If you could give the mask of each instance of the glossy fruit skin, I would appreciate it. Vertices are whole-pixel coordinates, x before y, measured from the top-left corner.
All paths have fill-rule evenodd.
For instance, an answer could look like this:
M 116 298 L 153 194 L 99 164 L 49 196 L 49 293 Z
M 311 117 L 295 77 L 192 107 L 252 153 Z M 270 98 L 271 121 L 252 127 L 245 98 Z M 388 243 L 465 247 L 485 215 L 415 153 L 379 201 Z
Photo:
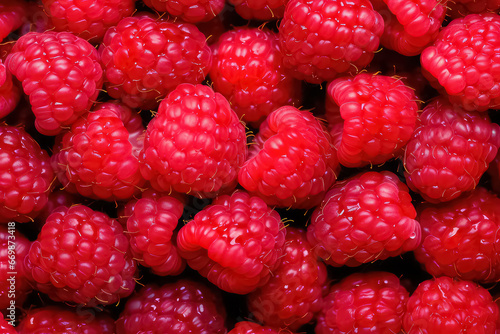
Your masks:
M 223 9 L 226 1 L 221 0 L 197 0 L 193 1 L 187 0 L 143 0 L 144 4 L 156 11 L 161 12 L 166 12 L 170 15 L 178 18 L 187 23 L 196 23 L 209 21 L 218 15 Z
M 452 334 L 467 333 L 490 334 L 495 333 L 496 323 L 498 316 L 498 308 L 488 290 L 472 282 L 464 280 L 454 280 L 445 276 L 428 280 L 421 283 L 409 298 L 407 306 L 407 311 L 403 319 L 403 328 L 407 334 L 430 334 L 447 333 Z
M 0 41 L 4 40 L 9 34 L 21 27 L 28 11 L 29 4 L 23 0 L 0 0 Z
M 239 321 L 235 326 L 228 334 L 293 334 L 289 330 L 280 328 L 276 329 L 270 327 L 264 326 L 259 325 L 259 324 L 247 321 Z
M 18 334 L 18 333 L 9 321 L 11 320 L 9 319 L 5 319 L 2 317 L 4 316 L 0 317 L 0 331 L 4 334 Z

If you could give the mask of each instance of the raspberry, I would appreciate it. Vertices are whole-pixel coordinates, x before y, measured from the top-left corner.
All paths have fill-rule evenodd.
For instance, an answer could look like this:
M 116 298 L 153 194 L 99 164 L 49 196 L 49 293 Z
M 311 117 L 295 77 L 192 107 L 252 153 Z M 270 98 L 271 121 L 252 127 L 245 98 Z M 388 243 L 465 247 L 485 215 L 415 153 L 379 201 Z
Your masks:
M 326 115 L 338 158 L 340 163 L 347 167 L 361 167 L 368 164 L 375 165 L 381 164 L 394 157 L 401 155 L 406 144 L 415 129 L 418 109 L 415 93 L 400 80 L 392 77 L 362 73 L 352 78 L 340 78 L 333 81 L 327 86 Z
M 4 40 L 10 33 L 20 28 L 27 13 L 28 8 L 28 4 L 23 0 L 0 0 L 0 41 Z
M 496 323 L 498 315 L 498 308 L 487 290 L 473 282 L 461 280 L 456 281 L 448 277 L 441 277 L 422 282 L 410 297 L 407 304 L 407 311 L 403 319 L 403 327 L 406 334 L 439 334 L 443 333 L 456 334 L 466 333 L 489 334 L 495 333 Z
M 56 209 L 61 206 L 71 207 L 73 204 L 82 203 L 85 199 L 79 195 L 71 193 L 67 191 L 63 190 L 53 190 L 49 195 L 48 200 L 46 204 L 37 216 L 35 220 L 39 223 L 40 229 L 45 223 L 50 214 Z
M 240 117 L 256 126 L 260 125 L 267 115 L 276 109 L 284 105 L 299 105 L 301 98 L 301 85 L 299 81 L 291 77 L 285 70 L 282 64 L 283 55 L 280 48 L 277 34 L 267 29 L 243 27 L 228 31 L 218 38 L 218 42 L 212 46 L 213 52 L 213 64 L 209 74 L 212 81 L 214 89 L 224 95 L 230 103 L 232 108 Z
M 116 27 L 109 28 L 99 49 L 106 78 L 105 86 L 108 93 L 113 98 L 120 99 L 131 108 L 156 109 L 160 100 L 181 83 L 199 84 L 208 73 L 211 65 L 211 53 L 205 37 L 194 25 L 186 23 L 175 23 L 143 15 L 139 17 L 127 17 L 121 20 Z
M 289 0 L 279 27 L 279 37 L 284 56 L 283 61 L 284 66 L 289 69 L 294 76 L 305 81 L 318 84 L 324 81 L 332 80 L 340 73 L 351 72 L 355 73 L 369 64 L 379 46 L 379 41 L 384 29 L 383 19 L 373 8 L 369 0 L 356 0 L 352 1 L 338 0 Z
M 228 334 L 292 334 L 291 332 L 285 329 L 273 329 L 273 328 L 246 321 L 243 321 L 236 323 L 235 328 L 231 330 Z
M 67 32 L 57 32 L 48 31 L 43 33 L 31 32 L 19 38 L 13 48 L 6 61 L 7 68 L 22 82 L 24 91 L 29 97 L 33 112 L 36 116 L 35 124 L 38 131 L 46 135 L 56 135 L 64 128 L 76 121 L 78 117 L 87 112 L 96 98 L 102 85 L 102 71 L 95 48 L 88 42 Z
M 74 205 L 70 207 L 58 207 L 48 218 L 36 240 L 32 244 L 29 255 L 24 262 L 38 290 L 49 295 L 52 300 L 70 302 L 88 306 L 113 304 L 132 293 L 135 286 L 136 264 L 129 251 L 129 243 L 119 223 L 100 212 L 95 211 L 83 205 Z
M 305 230 L 288 227 L 285 242 L 284 255 L 279 266 L 274 272 L 267 284 L 248 295 L 247 302 L 250 313 L 260 322 L 275 328 L 288 328 L 292 330 L 296 330 L 303 325 L 309 323 L 321 308 L 323 287 L 327 278 L 326 268 L 324 264 L 318 261 L 307 239 Z
M 432 85 L 447 93 L 451 102 L 469 111 L 484 111 L 500 107 L 500 54 L 498 50 L 500 46 L 500 16 L 496 14 L 472 14 L 463 18 L 454 20 L 441 30 L 433 45 L 426 48 L 421 55 L 421 62 L 425 75 Z
M 220 94 L 213 91 L 210 87 L 202 85 L 181 84 L 161 102 L 157 115 L 148 126 L 146 134 L 144 149 L 140 155 L 142 163 L 141 170 L 143 176 L 150 181 L 152 186 L 159 191 L 169 192 L 173 190 L 178 192 L 211 197 L 222 191 L 231 190 L 236 186 L 238 170 L 245 160 L 247 151 L 245 129 L 225 98 Z
M 178 334 L 198 333 L 203 334 L 223 334 L 227 332 L 224 324 L 226 315 L 224 307 L 220 299 L 220 295 L 203 284 L 189 280 L 181 280 L 166 284 L 161 286 L 151 285 L 146 286 L 128 300 L 125 307 L 116 323 L 117 334 L 156 333 L 171 333 L 173 329 Z
M 128 199 L 140 192 L 140 188 L 145 182 L 140 172 L 140 167 L 138 157 L 140 151 L 143 147 L 143 134 L 144 130 L 141 117 L 130 109 L 116 102 L 101 103 L 83 118 L 81 118 L 72 125 L 71 130 L 65 133 L 60 144 L 56 145 L 52 159 L 52 164 L 63 187 L 71 184 L 70 190 L 74 189 L 83 196 L 96 199 L 111 201 Z
M 386 272 L 369 272 L 352 274 L 331 287 L 329 294 L 325 297 L 322 311 L 319 315 L 315 333 L 319 334 L 336 333 L 334 334 L 363 333 L 381 334 L 390 333 L 400 333 L 402 328 L 402 321 L 409 295 L 408 291 L 400 284 L 400 280 L 394 274 Z
M 11 324 L 10 320 L 5 320 L 2 315 L 2 317 L 0 317 L 0 329 L 1 333 L 6 334 L 19 334 Z
M 308 111 L 300 110 L 290 106 L 284 106 L 272 112 L 261 125 L 249 152 L 249 158 L 240 169 L 238 179 L 240 184 L 248 191 L 264 199 L 268 205 L 274 206 L 298 208 L 312 208 L 321 202 L 325 194 L 335 181 L 339 168 L 336 153 L 329 134 L 319 121 Z
M 468 112 L 459 107 L 453 107 L 445 98 L 441 97 L 434 100 L 427 105 L 420 116 L 420 126 L 416 129 L 406 147 L 404 157 L 405 175 L 408 186 L 413 190 L 419 192 L 425 200 L 434 203 L 448 201 L 457 197 L 462 193 L 473 189 L 494 158 L 500 145 L 499 136 L 499 126 L 490 122 L 487 114 L 472 111 Z
M 115 329 L 114 320 L 108 315 L 102 312 L 96 315 L 94 310 L 87 311 L 83 310 L 76 311 L 60 306 L 47 306 L 29 310 L 17 328 L 19 334 L 42 333 L 62 334 L 69 333 L 96 334 L 111 334 L 115 333 Z
M 383 46 L 406 56 L 412 56 L 419 55 L 427 46 L 435 41 L 445 17 L 447 9 L 447 0 L 372 0 L 373 6 L 384 18 L 385 28 L 380 42 Z
M 285 7 L 289 0 L 228 0 L 229 3 L 234 6 L 237 13 L 243 18 L 247 20 L 254 20 L 268 21 L 280 19 L 284 16 Z
M 123 18 L 131 15 L 135 9 L 135 0 L 92 0 L 88 1 L 68 0 L 42 0 L 43 5 L 57 31 L 69 31 L 82 38 L 91 42 L 100 42 L 108 28 L 114 26 Z
M 0 168 L 1 172 L 0 181 L 0 223 L 4 223 L 12 221 L 23 222 L 27 222 L 33 219 L 43 208 L 47 202 L 53 179 L 53 173 L 50 164 L 50 159 L 47 153 L 41 149 L 37 142 L 21 128 L 13 127 L 4 125 L 0 125 Z
M 22 94 L 21 89 L 18 84 L 13 81 L 12 76 L 9 71 L 7 72 L 4 64 L 0 62 L 0 81 L 2 82 L 0 85 L 0 119 L 5 117 L 9 114 L 15 109 L 19 102 Z
M 381 172 L 366 172 L 336 184 L 333 189 L 329 191 L 320 206 L 314 210 L 307 232 L 307 237 L 317 255 L 323 259 L 327 264 L 338 267 L 345 265 L 352 267 L 377 260 L 383 260 L 415 249 L 421 241 L 421 231 L 419 223 L 415 220 L 416 212 L 411 202 L 411 198 L 406 185 L 399 180 L 396 175 L 388 171 Z
M 260 198 L 251 196 L 246 193 L 237 191 L 231 195 L 224 195 L 215 199 L 210 206 L 206 207 L 196 214 L 193 220 L 189 222 L 180 229 L 177 240 L 180 255 L 187 260 L 188 265 L 221 289 L 230 292 L 238 294 L 246 294 L 267 283 L 274 271 L 279 265 L 285 240 L 286 231 L 278 213 L 267 206 Z
M 144 4 L 156 11 L 163 12 L 167 12 L 171 15 L 177 17 L 186 22 L 191 23 L 205 22 L 209 21 L 218 15 L 223 9 L 226 1 L 221 0 L 148 0 L 143 0 Z

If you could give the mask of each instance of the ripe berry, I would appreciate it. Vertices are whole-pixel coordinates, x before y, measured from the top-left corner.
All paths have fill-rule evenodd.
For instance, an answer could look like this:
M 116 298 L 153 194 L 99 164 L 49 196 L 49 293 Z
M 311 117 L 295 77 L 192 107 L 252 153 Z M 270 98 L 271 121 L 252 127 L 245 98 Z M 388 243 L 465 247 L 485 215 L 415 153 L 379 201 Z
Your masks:
M 245 321 L 237 322 L 235 326 L 228 334 L 293 334 L 289 330 L 280 328 L 278 329 L 274 329 L 270 327 L 260 325 L 256 323 Z
M 500 8 L 500 0 L 455 0 L 447 3 L 449 9 L 447 14 L 453 19 L 457 18 L 464 17 L 470 14 L 477 14 L 491 12 L 498 12 Z
M 229 3 L 235 7 L 235 11 L 243 18 L 247 20 L 254 20 L 269 21 L 281 19 L 283 17 L 286 5 L 288 2 L 288 0 L 228 0 Z
M 0 318 L 0 329 L 1 333 L 6 334 L 18 334 L 18 333 L 15 328 L 11 325 L 10 319 L 4 319 L 2 314 L 2 316 Z
M 0 85 L 0 119 L 5 117 L 14 111 L 20 100 L 21 99 L 22 91 L 19 85 L 14 81 L 10 72 L 6 72 L 5 66 L 0 62 L 1 66 L 1 81 L 4 81 Z
M 21 27 L 27 13 L 29 4 L 23 0 L 0 0 L 0 41 L 4 40 L 9 34 Z
M 225 4 L 225 0 L 149 0 L 143 0 L 144 4 L 156 11 L 161 12 L 166 12 L 170 15 L 178 18 L 185 22 L 192 23 L 206 22 L 209 21 L 218 15 L 223 9 Z

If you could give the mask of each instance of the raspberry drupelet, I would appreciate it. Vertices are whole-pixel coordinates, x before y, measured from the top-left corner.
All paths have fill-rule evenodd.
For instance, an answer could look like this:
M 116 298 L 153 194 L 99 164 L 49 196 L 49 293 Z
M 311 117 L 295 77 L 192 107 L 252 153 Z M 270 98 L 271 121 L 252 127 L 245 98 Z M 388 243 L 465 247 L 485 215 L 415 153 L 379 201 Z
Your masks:
M 178 18 L 185 22 L 192 23 L 206 22 L 209 21 L 218 15 L 223 9 L 225 5 L 225 0 L 143 0 L 144 4 L 154 10 L 160 12 L 166 12 L 170 15 Z
M 287 329 L 277 328 L 273 328 L 266 326 L 262 326 L 256 323 L 245 321 L 241 321 L 236 323 L 235 327 L 227 334 L 294 334 Z

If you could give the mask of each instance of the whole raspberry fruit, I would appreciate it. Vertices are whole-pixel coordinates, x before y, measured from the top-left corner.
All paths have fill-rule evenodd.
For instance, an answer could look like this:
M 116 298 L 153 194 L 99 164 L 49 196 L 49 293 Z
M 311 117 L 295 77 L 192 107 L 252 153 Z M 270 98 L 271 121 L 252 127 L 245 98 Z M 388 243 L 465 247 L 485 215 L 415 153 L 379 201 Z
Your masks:
M 223 9 L 225 5 L 225 0 L 148 0 L 143 0 L 144 4 L 156 11 L 161 12 L 166 12 L 171 15 L 179 18 L 185 22 L 192 23 L 206 22 L 209 21 L 218 15 Z
M 212 46 L 213 54 L 213 64 L 209 74 L 212 81 L 214 90 L 224 95 L 230 103 L 232 108 L 240 118 L 257 126 L 262 122 L 269 113 L 278 108 L 285 105 L 299 105 L 301 98 L 301 87 L 300 82 L 289 75 L 282 65 L 283 55 L 280 48 L 277 34 L 267 29 L 242 27 L 227 31 L 219 37 L 218 42 Z
M 56 30 L 61 31 L 68 31 L 73 33 L 84 39 L 94 43 L 99 43 L 102 39 L 107 29 L 117 24 L 122 18 L 130 16 L 135 11 L 135 0 L 92 0 L 88 1 L 68 0 L 42 0 L 43 5 L 46 12 L 49 16 Z
M 284 15 L 285 7 L 289 0 L 228 0 L 229 3 L 235 7 L 235 11 L 243 18 L 247 20 L 254 20 L 269 21 L 281 19 Z
M 24 21 L 27 14 L 29 4 L 23 0 L 0 0 L 0 41 L 4 40 L 9 34 L 21 27 Z
M 418 108 L 414 92 L 399 79 L 382 75 L 376 75 L 365 73 L 361 73 L 352 78 L 340 78 L 333 81 L 327 86 L 326 115 L 339 162 L 346 167 L 361 167 L 367 165 L 378 165 L 402 154 L 405 146 L 416 127 L 417 115 Z
M 446 91 L 451 102 L 469 111 L 484 111 L 500 107 L 500 51 L 500 15 L 490 13 L 488 14 L 472 14 L 463 18 L 454 20 L 441 30 L 433 45 L 426 48 L 421 55 L 421 63 L 426 77 L 436 88 Z
M 405 168 L 405 175 L 408 186 L 413 190 L 419 192 L 425 200 L 435 203 L 448 201 L 457 197 L 462 193 L 471 190 L 476 187 L 482 174 L 486 171 L 490 162 L 495 158 L 500 143 L 499 126 L 490 122 L 487 114 L 472 111 L 468 112 L 459 107 L 453 107 L 445 97 L 436 98 L 426 106 L 420 116 L 420 124 L 416 129 L 406 147 L 403 161 Z
M 285 241 L 284 254 L 278 267 L 273 273 L 267 284 L 248 295 L 247 302 L 249 311 L 256 320 L 274 328 L 287 328 L 291 330 L 296 330 L 303 325 L 309 323 L 321 308 L 323 288 L 327 279 L 326 266 L 318 260 L 307 240 L 305 230 L 288 227 Z
M 224 324 L 226 313 L 219 294 L 201 283 L 189 280 L 181 280 L 160 286 L 152 285 L 147 285 L 127 300 L 125 307 L 116 323 L 116 334 L 125 334 L 148 333 L 154 334 L 169 333 L 174 329 L 177 334 L 188 334 L 192 333 L 203 334 L 225 334 L 227 331 Z
M 324 260 L 327 264 L 338 267 L 345 265 L 352 267 L 377 260 L 382 260 L 392 256 L 397 256 L 405 252 L 414 250 L 419 244 L 421 240 L 421 229 L 419 223 L 415 220 L 416 212 L 406 185 L 400 181 L 396 175 L 388 171 L 381 172 L 366 172 L 336 184 L 333 189 L 329 191 L 321 204 L 313 213 L 307 232 L 308 241 L 314 246 L 315 253 Z
M 340 73 L 351 72 L 355 73 L 369 64 L 373 57 L 374 53 L 379 47 L 379 42 L 384 29 L 383 19 L 373 8 L 369 0 L 355 0 L 351 1 L 339 0 L 289 0 L 279 27 L 279 37 L 284 57 L 283 62 L 284 66 L 289 69 L 293 75 L 299 79 L 318 84 L 324 81 L 332 80 Z
M 141 174 L 138 157 L 144 143 L 143 134 L 145 130 L 142 124 L 142 118 L 130 109 L 116 102 L 107 102 L 98 105 L 94 110 L 74 123 L 69 131 L 64 134 L 59 145 L 57 144 L 52 157 L 52 164 L 62 185 L 66 187 L 70 185 L 69 190 L 73 189 L 85 197 L 110 201 L 121 200 L 126 200 L 139 193 L 145 181 Z
M 440 334 L 444 333 L 453 334 L 471 333 L 484 334 L 494 334 L 498 315 L 498 308 L 489 292 L 482 287 L 470 281 L 456 280 L 444 276 L 439 278 L 423 281 L 417 288 L 410 297 L 407 304 L 407 311 L 403 319 L 403 327 L 406 334 Z
M 14 327 L 12 325 L 10 321 L 10 318 L 9 320 L 5 320 L 2 315 L 0 318 L 0 329 L 1 333 L 6 334 L 18 334 L 18 333 Z
M 152 186 L 159 191 L 169 192 L 173 190 L 178 192 L 211 197 L 222 191 L 231 190 L 236 186 L 238 170 L 245 160 L 247 154 L 245 129 L 225 98 L 220 94 L 213 91 L 210 87 L 202 85 L 181 84 L 162 101 L 157 114 L 148 126 L 143 150 L 140 155 L 142 164 L 141 169 L 142 175 L 151 182 Z
M 51 186 L 54 176 L 50 163 L 50 159 L 47 153 L 41 149 L 37 142 L 27 133 L 21 128 L 4 125 L 0 125 L 0 168 L 1 172 L 0 193 L 0 223 L 4 223 L 12 221 L 23 222 L 27 222 L 33 219 L 43 208 L 47 202 L 51 190 Z
M 246 294 L 266 284 L 280 263 L 285 241 L 286 230 L 278 213 L 266 205 L 260 198 L 251 196 L 243 192 L 238 191 L 230 195 L 224 195 L 216 198 L 210 206 L 206 207 L 196 214 L 193 220 L 189 222 L 180 229 L 177 240 L 180 255 L 187 260 L 188 265 L 221 289 L 232 293 Z
M 274 329 L 270 327 L 264 326 L 259 325 L 259 324 L 246 321 L 242 321 L 237 323 L 236 323 L 235 327 L 227 334 L 293 334 L 289 330 L 285 329 Z
M 337 155 L 332 143 L 330 135 L 323 126 L 310 112 L 290 106 L 284 106 L 272 112 L 261 125 L 249 152 L 249 158 L 239 171 L 238 181 L 249 192 L 263 198 L 268 205 L 274 206 L 298 208 L 312 208 L 321 202 L 325 194 L 335 181 L 340 167 L 337 160 Z
M 48 295 L 55 301 L 62 301 L 90 306 L 112 304 L 118 302 L 120 298 L 127 297 L 133 292 L 135 285 L 136 264 L 130 255 L 128 237 L 124 234 L 120 224 L 103 213 L 95 211 L 83 205 L 74 205 L 70 207 L 58 207 L 48 218 L 36 240 L 32 244 L 29 255 L 24 262 L 37 290 Z
M 110 28 L 106 33 L 99 49 L 105 75 L 105 86 L 108 93 L 113 98 L 120 99 L 131 108 L 156 109 L 160 100 L 181 83 L 187 83 L 196 84 L 202 81 L 208 73 L 212 60 L 210 48 L 206 43 L 206 38 L 194 25 L 186 23 L 175 23 L 142 15 L 135 17 L 127 17 L 121 20 L 116 27 Z
M 370 333 L 375 334 L 400 333 L 402 328 L 402 321 L 409 295 L 408 291 L 401 285 L 398 277 L 391 273 L 385 272 L 370 272 L 366 273 L 355 273 L 345 278 L 340 282 L 332 286 L 328 294 L 324 299 L 323 308 L 317 319 L 316 334 L 327 334 Z

